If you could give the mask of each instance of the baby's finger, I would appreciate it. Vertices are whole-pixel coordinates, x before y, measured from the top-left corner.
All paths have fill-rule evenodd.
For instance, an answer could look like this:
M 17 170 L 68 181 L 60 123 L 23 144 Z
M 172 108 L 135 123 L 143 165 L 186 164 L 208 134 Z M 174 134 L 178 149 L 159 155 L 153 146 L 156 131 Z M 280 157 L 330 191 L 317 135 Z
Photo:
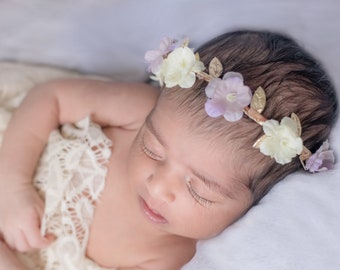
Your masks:
M 25 234 L 23 231 L 18 231 L 15 237 L 14 242 L 14 249 L 20 252 L 25 252 L 30 250 L 30 246 L 26 239 Z
M 9 248 L 15 250 L 15 246 L 14 242 L 15 244 L 13 237 L 10 236 L 12 235 L 4 235 L 3 239 L 4 239 L 5 242 Z
M 17 250 L 18 243 L 21 242 L 20 236 L 21 238 L 22 236 L 22 235 L 19 229 L 15 228 L 13 228 L 13 230 L 5 234 L 4 237 L 5 242 L 9 248 L 13 250 Z
M 32 222 L 28 227 L 26 230 L 26 237 L 31 249 L 40 249 L 45 248 L 52 242 L 47 238 L 42 236 L 40 230 L 38 221 L 32 221 Z

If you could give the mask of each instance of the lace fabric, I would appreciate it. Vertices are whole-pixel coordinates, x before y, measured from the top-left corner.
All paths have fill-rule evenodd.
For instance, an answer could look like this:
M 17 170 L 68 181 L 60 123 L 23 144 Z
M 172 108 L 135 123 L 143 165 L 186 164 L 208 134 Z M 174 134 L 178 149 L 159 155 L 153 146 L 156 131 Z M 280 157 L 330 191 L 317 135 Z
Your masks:
M 94 214 L 95 204 L 104 188 L 107 170 L 106 165 L 111 154 L 111 142 L 102 131 L 100 127 L 87 118 L 73 125 L 67 124 L 60 129 L 52 132 L 49 138 L 48 143 L 42 156 L 34 180 L 34 184 L 45 201 L 45 213 L 42 221 L 41 232 L 44 236 L 47 232 L 54 235 L 58 238 L 47 248 L 38 252 L 18 254 L 18 256 L 30 270 L 92 270 L 105 269 L 100 267 L 85 256 L 91 222 Z

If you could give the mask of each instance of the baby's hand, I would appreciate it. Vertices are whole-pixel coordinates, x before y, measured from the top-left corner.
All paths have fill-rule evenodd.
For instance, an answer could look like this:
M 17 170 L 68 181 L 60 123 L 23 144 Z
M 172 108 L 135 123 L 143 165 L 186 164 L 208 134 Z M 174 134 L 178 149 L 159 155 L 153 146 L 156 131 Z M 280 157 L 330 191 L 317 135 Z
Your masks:
M 53 240 L 53 237 L 49 236 L 43 237 L 40 232 L 40 225 L 44 209 L 44 203 L 31 183 L 12 185 L 12 183 L 8 182 L 9 187 L 1 188 L 0 193 L 0 232 L 3 238 L 10 248 L 22 252 L 29 251 L 33 249 L 39 249 L 47 247 Z

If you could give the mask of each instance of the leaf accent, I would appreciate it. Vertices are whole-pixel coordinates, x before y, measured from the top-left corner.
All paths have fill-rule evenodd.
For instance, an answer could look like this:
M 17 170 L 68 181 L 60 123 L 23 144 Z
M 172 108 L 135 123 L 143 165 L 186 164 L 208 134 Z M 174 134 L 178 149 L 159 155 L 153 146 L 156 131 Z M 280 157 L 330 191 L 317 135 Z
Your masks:
M 197 77 L 200 79 L 204 80 L 208 82 L 212 80 L 213 79 L 215 78 L 210 75 L 202 71 L 199 72 L 196 72 Z
M 250 107 L 259 113 L 260 113 L 264 110 L 266 103 L 266 95 L 264 90 L 262 87 L 258 87 L 254 93 L 251 102 Z
M 258 139 L 257 140 L 253 145 L 253 148 L 255 148 L 259 149 L 261 144 L 264 140 L 265 139 L 267 138 L 267 135 L 263 134 L 265 135 L 263 135 Z
M 311 151 L 307 148 L 304 146 L 303 145 L 303 149 L 300 155 L 299 154 L 299 159 L 305 171 L 306 170 L 307 170 L 305 165 L 305 161 L 311 157 L 312 155 Z
M 182 47 L 185 48 L 183 47 L 188 47 L 189 43 L 189 39 L 187 38 L 186 37 L 183 41 Z
M 200 57 L 198 53 L 196 53 L 195 56 L 196 61 L 200 61 Z
M 223 71 L 223 67 L 220 61 L 217 57 L 215 57 L 210 61 L 209 66 L 209 73 L 212 77 L 216 78 L 220 77 Z
M 298 132 L 298 136 L 301 136 L 302 130 L 301 123 L 299 117 L 294 113 L 291 114 L 291 119 L 294 120 L 297 126 Z
M 304 161 L 308 159 L 312 154 L 310 150 L 304 146 L 302 151 L 299 157 L 301 161 Z

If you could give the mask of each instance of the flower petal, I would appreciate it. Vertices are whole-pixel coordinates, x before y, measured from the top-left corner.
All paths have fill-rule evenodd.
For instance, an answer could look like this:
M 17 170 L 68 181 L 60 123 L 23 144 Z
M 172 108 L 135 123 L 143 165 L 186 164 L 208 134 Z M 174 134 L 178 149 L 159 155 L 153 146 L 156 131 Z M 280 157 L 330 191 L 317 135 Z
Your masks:
M 252 95 L 250 88 L 246 86 L 243 86 L 238 93 L 237 97 L 237 101 L 242 107 L 243 108 L 249 105 L 251 101 Z
M 176 40 L 173 39 L 169 37 L 164 37 L 161 41 L 159 48 L 159 51 L 163 53 L 161 54 L 164 55 L 175 49 L 175 46 Z
M 289 127 L 292 131 L 293 132 L 297 134 L 298 134 L 298 128 L 296 123 L 292 118 L 288 117 L 284 117 L 281 121 L 281 125 L 283 125 Z
M 234 122 L 237 121 L 241 119 L 243 115 L 243 111 L 239 111 L 239 110 L 232 111 L 228 110 L 229 111 L 225 111 L 224 116 L 225 119 L 230 122 Z
M 215 78 L 217 79 L 214 79 L 210 81 L 205 89 L 205 92 L 208 98 L 213 98 L 214 94 L 217 89 L 218 84 L 221 79 Z
M 241 74 L 237 72 L 228 72 L 224 74 L 223 79 L 224 80 L 226 80 L 232 78 L 237 78 L 242 82 L 243 82 L 243 78 L 242 74 Z
M 220 100 L 213 99 L 215 100 L 210 99 L 206 101 L 205 106 L 205 110 L 207 114 L 211 117 L 217 117 L 223 115 L 223 114 L 225 110 L 224 105 L 224 103 L 219 101 Z
M 279 126 L 279 122 L 275 120 L 271 119 L 266 121 L 263 123 L 263 129 L 264 133 L 268 136 L 275 136 L 275 132 Z
M 332 169 L 334 165 L 335 158 L 333 150 L 329 150 L 329 143 L 327 139 L 320 147 L 306 162 L 306 169 L 313 173 Z
M 191 72 L 187 74 L 187 77 L 186 75 L 180 83 L 179 81 L 179 86 L 183 88 L 188 88 L 192 87 L 196 80 L 196 76 L 194 72 Z
M 322 160 L 317 158 L 317 155 L 315 154 L 311 156 L 306 162 L 306 169 L 313 173 L 314 172 L 318 171 L 320 167 L 322 164 Z
M 323 159 L 321 160 L 328 160 L 332 162 L 336 161 L 335 160 L 334 151 L 332 150 L 325 150 L 319 153 L 319 157 Z
M 151 62 L 155 60 L 156 59 L 161 56 L 160 52 L 156 50 L 150 50 L 146 52 L 144 58 L 146 62 Z

